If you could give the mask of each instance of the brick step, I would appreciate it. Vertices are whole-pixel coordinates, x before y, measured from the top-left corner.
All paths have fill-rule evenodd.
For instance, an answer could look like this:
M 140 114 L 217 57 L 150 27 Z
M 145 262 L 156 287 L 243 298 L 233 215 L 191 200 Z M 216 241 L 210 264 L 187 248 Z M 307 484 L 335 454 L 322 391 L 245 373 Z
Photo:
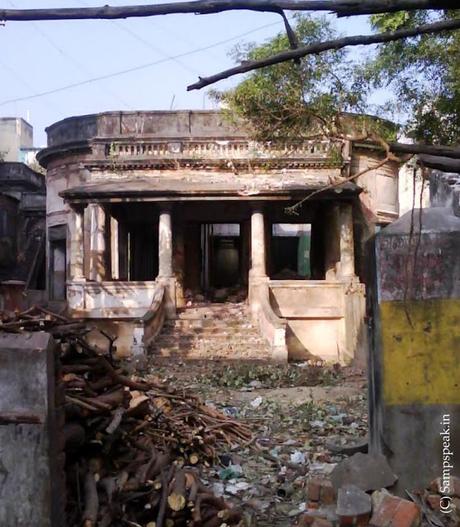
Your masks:
M 165 330 L 171 329 L 178 330 L 209 329 L 219 328 L 232 330 L 238 328 L 251 329 L 256 330 L 255 326 L 251 322 L 250 320 L 244 321 L 232 319 L 228 320 L 204 319 L 174 319 L 165 321 L 164 326 Z
M 239 360 L 243 359 L 252 360 L 270 360 L 270 356 L 267 352 L 261 353 L 261 349 L 237 349 L 203 350 L 194 350 L 172 349 L 151 349 L 155 356 L 180 360 L 184 358 L 190 360 L 201 360 L 208 357 L 214 359 L 224 359 L 228 360 L 234 358 Z
M 188 344 L 192 342 L 203 342 L 210 343 L 215 342 L 220 344 L 223 341 L 239 342 L 240 343 L 249 342 L 252 344 L 263 344 L 264 341 L 260 335 L 240 335 L 237 337 L 229 337 L 229 335 L 210 335 L 206 337 L 201 336 L 173 335 L 160 335 L 155 339 L 154 343 L 169 344 L 173 345 L 176 344 Z
M 252 323 L 248 307 L 244 303 L 238 304 L 221 303 L 189 307 L 178 311 L 176 319 L 166 321 L 162 330 L 150 347 L 150 352 L 159 357 L 197 359 L 208 358 L 234 359 L 268 360 L 270 355 L 266 343 Z

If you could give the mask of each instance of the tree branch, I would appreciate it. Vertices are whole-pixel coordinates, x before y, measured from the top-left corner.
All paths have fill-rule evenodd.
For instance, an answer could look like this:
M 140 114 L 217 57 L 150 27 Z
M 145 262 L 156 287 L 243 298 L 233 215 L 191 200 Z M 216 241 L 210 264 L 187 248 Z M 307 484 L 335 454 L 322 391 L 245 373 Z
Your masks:
M 390 154 L 374 166 L 361 170 L 361 171 L 346 178 L 327 185 L 321 188 L 316 190 L 295 204 L 289 207 L 284 208 L 287 214 L 298 215 L 298 210 L 303 204 L 314 196 L 329 190 L 339 187 L 345 183 L 352 181 L 365 174 L 371 171 L 377 170 L 390 161 L 394 161 L 394 157 Z
M 97 7 L 80 8 L 32 9 L 0 9 L 0 20 L 5 21 L 108 19 L 115 19 L 137 17 L 146 17 L 171 14 L 210 14 L 234 10 L 246 10 L 264 12 L 277 12 L 281 10 L 310 11 L 329 11 L 341 16 L 350 16 L 368 14 L 396 12 L 401 10 L 448 9 L 455 9 L 459 7 L 458 0 L 309 0 L 305 1 L 295 0 L 197 0 L 153 5 L 118 6 L 114 7 L 108 5 Z
M 456 147 L 443 146 L 431 145 L 415 144 L 395 143 L 389 143 L 390 149 L 392 152 L 400 154 L 400 153 L 415 154 L 425 154 L 431 156 L 439 156 L 456 159 L 460 159 L 460 148 Z
M 460 160 L 443 157 L 432 156 L 428 155 L 420 155 L 418 159 L 421 165 L 428 168 L 440 170 L 444 172 L 460 173 Z
M 202 88 L 233 76 L 291 60 L 301 58 L 312 54 L 316 54 L 331 50 L 336 50 L 351 46 L 376 44 L 394 41 L 415 36 L 455 30 L 460 28 L 460 19 L 455 19 L 444 21 L 421 25 L 415 28 L 401 29 L 394 31 L 373 35 L 358 35 L 316 43 L 293 50 L 288 50 L 274 55 L 265 59 L 249 61 L 211 76 L 202 78 L 197 82 L 187 87 L 188 91 Z

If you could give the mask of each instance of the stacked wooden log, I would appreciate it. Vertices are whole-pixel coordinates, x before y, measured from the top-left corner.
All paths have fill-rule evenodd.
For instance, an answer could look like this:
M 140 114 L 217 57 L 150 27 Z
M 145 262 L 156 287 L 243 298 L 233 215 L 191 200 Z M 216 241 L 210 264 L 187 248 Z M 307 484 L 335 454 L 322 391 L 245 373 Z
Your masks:
M 238 525 L 242 516 L 201 481 L 199 470 L 200 464 L 212 464 L 220 451 L 252 440 L 251 432 L 246 426 L 206 405 L 195 395 L 160 381 L 152 376 L 141 378 L 126 374 L 112 358 L 113 340 L 108 336 L 108 354 L 103 354 L 88 343 L 85 334 L 91 329 L 85 324 L 38 308 L 19 314 L 0 314 L 0 330 L 11 331 L 48 330 L 60 344 L 60 360 L 59 385 L 65 413 L 63 436 L 65 443 L 67 487 L 67 522 L 68 526 L 101 527 L 116 526 L 177 527 L 212 527 Z

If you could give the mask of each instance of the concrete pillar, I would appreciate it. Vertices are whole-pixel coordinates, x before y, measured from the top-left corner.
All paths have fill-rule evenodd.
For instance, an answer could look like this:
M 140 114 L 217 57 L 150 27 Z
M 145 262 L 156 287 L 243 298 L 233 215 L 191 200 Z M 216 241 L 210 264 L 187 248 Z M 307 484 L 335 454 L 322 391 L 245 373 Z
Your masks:
M 254 277 L 266 277 L 266 259 L 265 240 L 264 213 L 258 210 L 252 213 L 251 218 L 251 269 L 250 274 Z
M 256 321 L 263 296 L 268 295 L 268 278 L 266 274 L 266 260 L 265 237 L 264 214 L 259 210 L 254 210 L 251 216 L 251 268 L 249 274 L 249 302 L 251 309 L 253 320 Z
M 160 212 L 159 219 L 159 262 L 157 282 L 165 288 L 165 305 L 166 317 L 171 319 L 176 317 L 176 281 L 173 272 L 173 252 L 172 223 L 171 212 L 170 208 L 165 208 Z
M 63 525 L 64 511 L 63 491 L 65 487 L 64 476 L 64 457 L 62 451 L 62 444 L 58 436 L 58 426 L 63 424 L 63 408 L 55 389 L 55 344 L 51 336 L 43 332 L 29 333 L 25 332 L 20 334 L 0 334 L 0 443 L 1 447 L 0 472 L 0 526 L 57 527 Z
M 119 234 L 118 230 L 119 223 L 115 218 L 111 216 L 110 221 L 110 233 L 111 255 L 111 276 L 112 280 L 118 280 L 120 277 L 120 271 L 119 260 L 120 262 L 119 253 Z
M 129 277 L 129 256 L 128 237 L 129 235 L 127 226 L 125 221 L 118 221 L 118 265 L 118 278 L 121 280 L 127 281 Z
M 171 211 L 164 209 L 159 216 L 159 270 L 158 277 L 168 278 L 173 276 L 173 256 L 172 233 L 172 228 Z
M 99 282 L 104 280 L 106 277 L 106 260 L 105 256 L 106 250 L 106 228 L 105 224 L 106 220 L 106 215 L 103 207 L 99 204 L 95 203 L 88 206 L 90 210 L 90 253 L 89 257 L 90 261 L 89 268 L 89 279 Z
M 76 208 L 71 208 L 70 233 L 70 279 L 73 281 L 83 281 L 84 279 L 84 208 Z
M 339 207 L 339 216 L 338 220 L 339 226 L 340 252 L 340 265 L 339 278 L 343 279 L 352 277 L 355 275 L 354 254 L 353 222 L 352 204 L 347 203 L 341 203 Z
M 324 261 L 325 265 L 325 280 L 332 281 L 337 279 L 338 264 L 340 260 L 340 249 L 339 216 L 339 204 L 336 203 L 330 206 L 326 212 L 324 219 L 326 228 L 324 229 L 325 237 L 324 241 L 325 257 Z

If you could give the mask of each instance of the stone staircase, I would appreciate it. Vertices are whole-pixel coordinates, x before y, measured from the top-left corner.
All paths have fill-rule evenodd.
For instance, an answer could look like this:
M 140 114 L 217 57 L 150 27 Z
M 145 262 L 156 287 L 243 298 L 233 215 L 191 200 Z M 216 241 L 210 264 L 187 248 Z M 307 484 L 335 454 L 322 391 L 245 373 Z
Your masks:
M 176 319 L 166 320 L 162 330 L 150 347 L 149 352 L 152 356 L 194 360 L 212 359 L 229 360 L 270 360 L 270 354 L 269 347 L 259 333 L 257 329 L 252 323 L 248 306 L 243 303 L 232 303 L 200 304 L 178 310 Z

